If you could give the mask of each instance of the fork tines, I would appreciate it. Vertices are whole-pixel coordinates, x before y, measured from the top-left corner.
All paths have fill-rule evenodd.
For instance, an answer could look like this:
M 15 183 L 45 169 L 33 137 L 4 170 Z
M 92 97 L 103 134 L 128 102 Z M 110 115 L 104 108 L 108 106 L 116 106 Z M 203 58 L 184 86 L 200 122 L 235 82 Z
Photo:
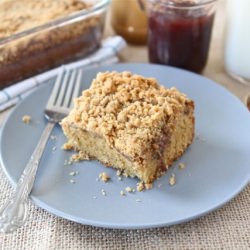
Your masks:
M 80 93 L 81 80 L 82 76 L 82 70 L 80 69 L 67 70 L 63 69 L 59 74 L 56 79 L 52 92 L 47 104 L 46 109 L 48 110 L 52 110 L 56 112 L 62 112 L 66 114 L 68 114 L 69 110 L 73 107 L 73 99 L 77 97 Z

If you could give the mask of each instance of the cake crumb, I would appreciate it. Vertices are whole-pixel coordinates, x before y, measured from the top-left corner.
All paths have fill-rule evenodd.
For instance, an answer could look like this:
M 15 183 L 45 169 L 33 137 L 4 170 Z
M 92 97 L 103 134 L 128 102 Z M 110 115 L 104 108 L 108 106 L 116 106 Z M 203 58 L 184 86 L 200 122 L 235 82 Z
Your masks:
M 118 180 L 121 181 L 122 181 L 122 179 L 119 175 Z
M 55 135 L 51 135 L 50 138 L 52 140 L 56 140 L 56 136 Z
M 146 190 L 152 189 L 153 185 L 152 183 L 146 183 L 145 186 Z
M 169 184 L 172 186 L 176 184 L 176 178 L 174 174 L 173 173 L 169 179 Z
M 57 148 L 55 145 L 52 149 L 52 151 L 55 151 Z
M 122 190 L 121 189 L 120 194 L 121 196 L 125 196 L 126 195 L 124 191 Z
M 64 164 L 66 166 L 72 165 L 72 161 L 70 160 L 65 159 Z
M 132 192 L 134 190 L 132 188 L 128 186 L 129 187 L 127 187 L 124 189 L 128 192 Z
M 70 159 L 72 162 L 78 162 L 82 160 L 90 160 L 89 156 L 84 151 L 80 151 L 77 153 L 72 155 Z
M 65 150 L 73 150 L 74 148 L 73 144 L 69 142 L 67 142 L 63 144 L 62 149 Z
M 142 202 L 142 200 L 138 199 L 136 199 L 136 202 Z
M 22 121 L 26 124 L 30 124 L 31 120 L 31 116 L 27 115 L 25 115 L 22 117 Z
M 128 177 L 128 174 L 124 172 L 123 175 L 123 176 Z
M 184 163 L 180 163 L 179 166 L 180 169 L 184 169 L 186 167 Z
M 107 173 L 103 172 L 99 174 L 99 178 L 104 182 L 108 182 L 110 179 L 110 177 Z
M 101 189 L 101 192 L 103 196 L 106 196 L 106 191 L 103 189 Z
M 122 172 L 119 170 L 117 170 L 116 173 L 117 176 L 121 176 Z
M 72 184 L 75 184 L 76 183 L 75 180 L 71 179 L 68 181 Z
M 142 191 L 143 191 L 145 187 L 143 182 L 139 182 L 138 184 L 137 182 L 137 191 L 141 192 Z
M 68 174 L 71 176 L 75 176 L 80 173 L 77 171 L 72 171 Z

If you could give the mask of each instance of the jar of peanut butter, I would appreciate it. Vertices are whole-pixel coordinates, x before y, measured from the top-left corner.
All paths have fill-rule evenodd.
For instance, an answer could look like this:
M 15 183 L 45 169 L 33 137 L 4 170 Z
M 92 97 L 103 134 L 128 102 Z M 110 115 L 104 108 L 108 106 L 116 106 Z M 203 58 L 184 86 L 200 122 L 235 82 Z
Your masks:
M 112 0 L 111 9 L 111 23 L 114 30 L 117 34 L 122 36 L 127 42 L 132 44 L 141 45 L 146 44 L 147 40 L 147 16 L 145 8 L 145 0 Z

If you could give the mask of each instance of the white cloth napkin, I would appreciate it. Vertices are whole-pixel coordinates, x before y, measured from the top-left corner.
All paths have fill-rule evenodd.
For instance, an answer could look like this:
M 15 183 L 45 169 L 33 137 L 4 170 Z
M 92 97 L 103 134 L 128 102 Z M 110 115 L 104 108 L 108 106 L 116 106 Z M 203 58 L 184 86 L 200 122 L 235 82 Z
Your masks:
M 118 36 L 113 36 L 115 37 L 110 37 L 103 40 L 99 49 L 88 57 L 78 61 L 64 65 L 46 72 L 27 79 L 4 89 L 0 91 L 0 112 L 14 105 L 21 100 L 26 97 L 29 93 L 42 84 L 47 80 L 53 77 L 58 74 L 62 67 L 69 69 L 80 67 L 95 67 L 95 66 L 111 64 L 118 62 L 119 60 L 117 56 L 118 52 L 122 50 L 126 46 L 126 42 L 122 37 Z

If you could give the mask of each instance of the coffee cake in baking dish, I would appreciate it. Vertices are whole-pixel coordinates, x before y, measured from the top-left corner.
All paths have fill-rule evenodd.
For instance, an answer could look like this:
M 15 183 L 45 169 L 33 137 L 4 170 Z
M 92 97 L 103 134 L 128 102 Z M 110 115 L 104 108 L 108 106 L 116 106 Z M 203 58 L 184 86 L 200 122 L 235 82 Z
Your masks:
M 103 28 L 104 16 L 104 8 L 101 10 L 95 10 L 95 5 L 88 4 L 81 0 L 41 0 L 37 1 L 31 0 L 24 0 L 20 1 L 12 0 L 0 0 L 0 89 L 19 81 L 47 70 L 75 60 L 80 59 L 98 48 L 101 38 Z

